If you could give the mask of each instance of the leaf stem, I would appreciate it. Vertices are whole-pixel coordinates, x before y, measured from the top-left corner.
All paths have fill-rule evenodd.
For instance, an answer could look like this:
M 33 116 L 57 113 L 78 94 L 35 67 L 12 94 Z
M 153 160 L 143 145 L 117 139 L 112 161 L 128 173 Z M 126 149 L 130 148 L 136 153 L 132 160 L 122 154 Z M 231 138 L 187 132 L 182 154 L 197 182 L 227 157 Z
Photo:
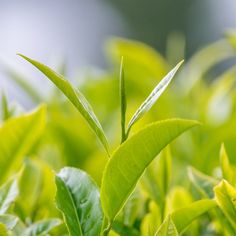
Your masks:
M 127 136 L 126 135 L 126 127 L 125 129 L 126 121 L 126 110 L 127 104 L 126 99 L 125 86 L 124 73 L 123 60 L 123 56 L 121 59 L 120 69 L 119 84 L 119 93 L 120 99 L 121 123 L 121 134 L 122 132 L 121 143 L 122 143 L 126 140 Z

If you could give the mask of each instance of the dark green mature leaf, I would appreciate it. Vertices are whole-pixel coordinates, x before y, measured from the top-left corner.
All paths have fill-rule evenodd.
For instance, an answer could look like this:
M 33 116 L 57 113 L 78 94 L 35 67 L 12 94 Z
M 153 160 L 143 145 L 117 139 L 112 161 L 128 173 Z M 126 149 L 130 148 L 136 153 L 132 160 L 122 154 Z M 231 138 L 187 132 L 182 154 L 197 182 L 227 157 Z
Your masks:
M 57 193 L 56 197 L 56 201 L 58 208 L 62 211 L 69 232 L 71 236 L 78 236 L 82 235 L 89 236 L 95 236 L 100 234 L 102 225 L 103 217 L 100 201 L 100 197 L 98 189 L 96 185 L 92 179 L 84 172 L 78 169 L 74 168 L 67 167 L 62 169 L 56 177 Z
M 121 142 L 125 141 L 126 137 L 126 110 L 127 104 L 126 99 L 125 84 L 124 73 L 123 56 L 121 60 L 120 70 L 119 87 L 120 97 L 121 115 L 121 125 L 122 137 Z
M 17 180 L 15 179 L 13 179 L 9 181 L 0 188 L 0 214 L 2 214 L 6 213 L 10 206 L 15 200 L 19 193 Z
M 236 189 L 232 186 L 225 180 L 224 180 L 220 182 L 214 189 L 216 201 L 219 206 L 231 224 L 236 231 Z
M 162 149 L 174 139 L 187 130 L 195 126 L 200 123 L 195 121 L 176 119 L 172 119 L 168 120 L 153 123 L 138 132 L 129 139 L 124 142 L 115 152 L 105 168 L 101 188 L 101 199 L 104 212 L 107 218 L 112 221 L 122 208 L 135 187 L 139 179 L 146 168 Z
M 177 236 L 179 235 L 177 230 L 172 219 L 171 220 L 171 216 L 168 216 L 159 228 L 155 235 L 156 236 Z
M 146 99 L 140 106 L 135 113 L 131 119 L 128 125 L 127 132 L 127 137 L 131 128 L 139 119 L 143 117 L 144 114 L 148 112 L 161 95 L 165 90 L 171 81 L 181 65 L 182 65 L 183 61 L 182 61 L 176 65 L 159 83 L 154 89 L 151 93 Z
M 56 227 L 61 224 L 61 220 L 57 219 L 47 219 L 49 220 L 44 220 L 36 223 L 27 228 L 24 233 L 24 236 L 44 236 L 48 235 L 49 232 L 55 227 Z
M 200 216 L 216 206 L 216 204 L 215 200 L 205 199 L 204 200 L 200 200 L 192 203 L 188 206 L 183 208 L 181 208 L 175 211 L 171 214 L 171 218 L 173 221 L 179 234 L 183 233 L 185 229 L 189 226 L 191 222 Z
M 92 108 L 86 99 L 80 91 L 76 89 L 66 80 L 65 80 L 63 76 L 58 74 L 48 67 L 38 62 L 23 55 L 19 54 L 20 56 L 29 62 L 33 65 L 38 69 L 54 83 L 64 94 L 72 103 L 78 110 L 90 126 L 100 140 L 107 152 L 109 152 L 108 149 L 108 144 L 104 131 Z
M 137 229 L 133 228 L 130 226 L 128 226 L 118 222 L 114 222 L 113 226 L 112 227 L 112 228 L 115 232 L 119 234 L 119 236 L 128 236 L 126 235 L 133 236 L 140 236 L 140 235 Z
M 1 172 L 0 179 L 1 181 L 5 179 L 10 172 L 18 168 L 22 163 L 24 157 L 30 150 L 36 142 L 42 133 L 44 129 L 45 125 L 45 113 L 46 111 L 45 106 L 42 106 L 32 113 L 9 119 L 0 127 L 0 174 Z

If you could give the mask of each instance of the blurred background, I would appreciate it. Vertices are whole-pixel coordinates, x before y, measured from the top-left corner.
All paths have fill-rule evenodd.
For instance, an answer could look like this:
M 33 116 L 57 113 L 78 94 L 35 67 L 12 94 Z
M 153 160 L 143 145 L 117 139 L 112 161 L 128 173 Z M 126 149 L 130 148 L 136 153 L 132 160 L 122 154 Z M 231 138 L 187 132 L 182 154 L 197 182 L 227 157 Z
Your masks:
M 67 76 L 72 77 L 79 73 L 82 67 L 94 66 L 102 68 L 106 68 L 107 64 L 104 54 L 104 44 L 110 36 L 118 36 L 141 41 L 157 49 L 160 53 L 164 55 L 168 54 L 167 46 L 169 35 L 175 36 L 176 40 L 180 39 L 185 41 L 185 57 L 188 58 L 199 48 L 222 37 L 224 30 L 228 28 L 234 28 L 236 24 L 235 18 L 236 2 L 232 0 L 149 0 L 145 1 L 141 0 L 132 0 L 128 1 L 124 0 L 50 0 L 24 0 L 20 1 L 16 0 L 0 0 L 0 63 L 10 65 L 33 76 L 33 69 L 16 56 L 16 52 L 20 52 L 54 67 L 64 61 L 67 63 Z M 0 89 L 6 88 L 10 97 L 21 102 L 27 106 L 27 103 L 15 87 L 9 84 L 6 74 L 1 66 L 0 73 Z M 32 79 L 32 83 L 36 83 L 41 89 L 50 84 L 42 85 L 41 80 L 37 84 L 37 80 Z

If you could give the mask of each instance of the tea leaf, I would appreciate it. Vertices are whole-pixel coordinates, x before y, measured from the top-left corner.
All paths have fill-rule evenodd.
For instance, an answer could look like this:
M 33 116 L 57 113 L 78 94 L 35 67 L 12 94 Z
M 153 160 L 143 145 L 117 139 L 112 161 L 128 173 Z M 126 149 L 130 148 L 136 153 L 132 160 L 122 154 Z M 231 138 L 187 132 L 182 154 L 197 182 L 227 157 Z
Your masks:
M 0 188 L 0 214 L 5 214 L 11 205 L 15 200 L 19 193 L 17 180 L 15 179 L 13 179 L 9 181 Z
M 204 174 L 192 167 L 189 167 L 188 170 L 188 175 L 190 180 L 194 186 L 204 199 L 205 198 L 210 198 L 214 196 L 213 189 L 213 187 L 217 184 L 217 180 L 211 177 Z
M 216 206 L 216 204 L 215 200 L 205 199 L 197 201 L 196 201 L 192 203 L 188 206 L 181 208 L 175 211 L 171 214 L 171 218 L 173 221 L 179 234 L 182 234 L 186 228 L 190 225 L 190 223 L 201 215 L 205 213 Z
M 143 217 L 140 229 L 141 229 L 141 235 L 143 236 L 147 236 L 154 235 L 157 230 L 161 224 L 162 222 L 162 218 L 160 209 L 159 205 L 157 205 L 154 201 L 150 201 L 149 205 L 148 206 L 148 213 Z
M 2 111 L 1 110 L 2 115 L 2 120 L 5 121 L 10 118 L 12 114 L 10 113 L 12 113 L 9 107 L 8 101 L 6 96 L 3 92 L 2 95 L 1 105 Z
M 125 141 L 126 137 L 126 118 L 126 110 L 127 104 L 126 100 L 125 83 L 124 75 L 123 60 L 123 56 L 121 60 L 120 70 L 119 87 L 120 97 L 121 115 L 121 124 L 122 138 L 121 142 Z
M 106 151 L 109 153 L 108 148 L 108 143 L 105 134 L 101 125 L 92 108 L 86 99 L 80 91 L 76 89 L 66 80 L 65 80 L 63 76 L 58 74 L 48 67 L 38 62 L 23 55 L 19 54 L 19 56 L 20 56 L 29 62 L 33 65 L 38 69 L 54 83 L 64 94 L 72 103 L 78 110 L 84 118 L 88 123 L 91 128 L 95 133 L 100 140 Z
M 98 189 L 96 185 L 90 177 L 84 172 L 78 169 L 74 168 L 67 167 L 62 169 L 56 177 L 57 192 L 56 197 L 56 201 L 58 208 L 62 211 L 70 236 L 81 236 L 85 235 L 88 236 L 92 236 L 99 235 L 102 227 L 103 215 L 100 203 L 100 198 Z
M 129 80 L 133 80 L 137 82 L 150 78 L 159 80 L 166 72 L 168 67 L 167 63 L 163 57 L 156 50 L 149 46 L 143 43 L 132 40 L 129 40 L 121 38 L 111 38 L 108 42 L 106 46 L 107 51 L 113 63 L 116 64 L 120 62 L 120 58 L 123 57 L 125 58 L 126 71 L 125 72 Z
M 143 117 L 144 114 L 148 112 L 161 95 L 165 90 L 171 81 L 181 65 L 182 65 L 183 61 L 182 61 L 176 65 L 159 83 L 154 89 L 144 102 L 141 105 L 137 110 L 131 119 L 128 125 L 127 132 L 127 137 L 131 128 L 139 119 Z
M 165 208 L 166 202 L 166 198 L 165 200 L 169 187 L 170 183 L 171 171 L 171 161 L 172 163 L 171 157 L 170 148 L 167 146 L 161 153 L 159 157 L 152 162 L 150 166 L 146 169 L 145 173 L 142 179 L 142 181 L 144 189 L 153 200 L 155 200 L 161 211 L 162 218 L 164 215 Z
M 8 77 L 10 79 L 18 85 L 22 90 L 23 91 L 27 94 L 32 101 L 36 103 L 39 103 L 43 101 L 43 98 L 39 91 L 34 87 L 25 79 L 23 75 L 20 74 L 20 73 L 9 67 L 5 69 L 6 74 Z
M 174 139 L 187 130 L 195 126 L 200 123 L 195 121 L 176 119 L 162 121 L 153 123 L 138 132 L 129 139 L 124 142 L 114 153 L 106 166 L 103 176 L 101 188 L 101 199 L 104 212 L 107 217 L 111 222 L 121 209 L 122 209 L 128 198 L 134 189 L 137 182 L 142 175 L 145 169 L 161 150 Z
M 8 234 L 6 226 L 4 224 L 0 223 L 0 235 L 3 236 L 8 236 Z
M 49 219 L 47 220 L 43 220 L 39 222 L 35 223 L 26 229 L 24 233 L 24 236 L 37 236 L 48 235 L 49 231 L 53 229 L 55 227 L 61 224 L 61 221 L 58 219 Z
M 236 189 L 227 182 L 228 181 L 222 180 L 214 189 L 216 201 L 219 206 L 223 212 L 226 217 L 229 221 L 235 230 L 236 230 Z
M 226 152 L 224 144 L 221 145 L 220 154 L 220 161 L 221 167 L 223 178 L 230 182 L 231 183 L 233 179 L 233 172 L 231 168 L 228 156 Z
M 1 175 L 0 177 L 2 181 L 11 172 L 16 169 L 20 166 L 25 155 L 28 154 L 31 149 L 41 135 L 44 129 L 45 125 L 45 113 L 46 111 L 45 106 L 42 106 L 32 113 L 13 118 L 7 120 L 0 128 L 0 171 Z
M 12 230 L 16 225 L 18 221 L 18 218 L 12 215 L 8 214 L 2 214 L 4 215 L 0 215 L 0 223 L 1 223 L 5 225 L 7 230 Z
M 168 216 L 155 234 L 155 236 L 177 236 L 179 235 L 173 221 L 170 216 Z

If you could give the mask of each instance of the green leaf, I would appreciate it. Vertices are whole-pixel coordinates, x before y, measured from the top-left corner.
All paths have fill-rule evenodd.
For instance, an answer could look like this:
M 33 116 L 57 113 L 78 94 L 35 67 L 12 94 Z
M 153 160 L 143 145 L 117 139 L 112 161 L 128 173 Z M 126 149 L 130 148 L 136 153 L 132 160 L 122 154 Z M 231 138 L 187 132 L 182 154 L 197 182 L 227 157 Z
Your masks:
M 125 141 L 126 137 L 126 110 L 127 104 L 126 99 L 125 84 L 123 62 L 123 56 L 121 60 L 120 70 L 119 87 L 120 97 L 121 115 L 121 124 L 122 138 L 121 142 Z
M 5 179 L 10 173 L 19 168 L 22 163 L 23 158 L 29 153 L 33 146 L 38 140 L 42 133 L 44 129 L 45 125 L 45 113 L 46 111 L 45 106 L 42 106 L 32 113 L 13 118 L 7 120 L 0 128 L 0 165 L 1 181 Z
M 232 49 L 226 40 L 220 40 L 216 42 L 206 46 L 193 55 L 191 59 L 189 60 L 184 69 L 180 74 L 180 78 L 184 77 L 189 79 L 183 80 L 181 82 L 185 93 L 192 91 L 191 90 L 198 80 L 200 80 L 206 72 L 210 70 L 213 66 L 225 60 L 234 56 L 234 53 Z
M 123 223 L 127 226 L 133 226 L 133 225 L 135 221 L 138 217 L 138 214 L 140 210 L 140 204 L 142 204 L 141 197 L 141 195 L 139 191 L 137 190 L 132 193 L 127 203 L 123 209 Z
M 101 199 L 104 212 L 107 217 L 111 222 L 121 209 L 122 209 L 128 198 L 134 189 L 139 179 L 146 168 L 162 149 L 174 139 L 187 130 L 195 126 L 200 123 L 195 121 L 176 119 L 171 119 L 169 120 L 161 121 L 153 123 L 138 132 L 129 139 L 124 142 L 114 153 L 112 157 L 109 161 L 105 169 L 103 176 L 101 188 Z
M 15 200 L 19 193 L 17 180 L 15 179 L 13 179 L 9 181 L 0 188 L 0 214 L 5 214 L 11 205 Z
M 148 212 L 142 219 L 141 228 L 140 226 L 141 234 L 143 236 L 147 236 L 154 235 L 157 230 L 161 224 L 162 223 L 160 206 L 157 205 L 154 201 L 150 201 L 148 205 Z
M 42 96 L 36 88 L 32 86 L 30 82 L 26 80 L 26 78 L 17 71 L 9 67 L 6 67 L 5 70 L 7 77 L 17 84 L 21 89 L 23 91 L 27 94 L 32 101 L 36 103 L 40 103 L 43 99 Z
M 146 169 L 145 173 L 142 179 L 142 185 L 144 189 L 148 194 L 157 204 L 160 207 L 161 213 L 164 219 L 164 214 L 166 202 L 166 196 L 168 192 L 170 183 L 171 173 L 171 161 L 172 163 L 171 157 L 170 148 L 167 146 L 161 153 L 159 157 L 152 162 L 150 166 Z
M 118 222 L 114 222 L 113 225 L 112 229 L 117 233 L 118 233 L 119 236 L 128 236 L 126 235 L 133 236 L 140 236 L 139 231 L 138 233 L 137 229 L 131 227 L 124 224 Z
M 214 188 L 215 196 L 216 201 L 220 208 L 223 212 L 235 230 L 236 230 L 236 189 L 227 182 L 228 181 L 223 180 Z
M 1 111 L 2 115 L 2 120 L 5 121 L 11 117 L 12 113 L 12 112 L 9 107 L 8 101 L 6 96 L 3 92 L 2 94 L 1 106 L 2 112 Z
M 226 152 L 224 144 L 221 145 L 220 154 L 220 162 L 223 178 L 230 182 L 231 183 L 232 183 L 233 177 L 233 172 L 231 168 L 228 156 Z
M 47 236 L 50 231 L 55 227 L 56 227 L 61 224 L 61 220 L 57 219 L 50 219 L 46 220 L 43 220 L 39 222 L 35 223 L 26 229 L 24 233 L 24 236 Z
M 144 114 L 148 112 L 161 95 L 165 90 L 171 81 L 181 65 L 182 65 L 183 61 L 182 61 L 176 65 L 159 83 L 154 89 L 151 93 L 146 99 L 140 106 L 135 113 L 131 119 L 128 125 L 127 132 L 127 137 L 131 128 L 139 119 L 143 117 Z
M 146 79 L 159 79 L 165 74 L 168 67 L 167 63 L 163 57 L 156 50 L 145 44 L 136 41 L 119 38 L 111 38 L 106 45 L 106 48 L 111 60 L 114 64 L 119 64 L 122 56 L 125 58 L 126 72 L 126 76 L 129 80 L 133 80 L 136 82 L 142 81 Z
M 8 214 L 2 214 L 4 215 L 0 215 L 0 223 L 4 224 L 6 226 L 7 230 L 11 230 L 15 227 L 18 222 L 18 218 L 12 215 Z
M 211 177 L 204 174 L 192 167 L 189 167 L 188 170 L 188 174 L 189 178 L 193 185 L 197 190 L 203 198 L 212 198 L 214 195 L 213 189 L 215 185 L 216 185 L 218 181 L 215 179 Z
M 67 167 L 62 169 L 56 177 L 57 192 L 56 197 L 56 202 L 58 207 L 63 214 L 70 236 L 81 236 L 79 235 L 94 236 L 99 235 L 102 227 L 103 215 L 100 202 L 100 197 L 98 189 L 96 185 L 92 179 L 84 172 L 78 169 Z
M 54 83 L 64 94 L 72 103 L 78 110 L 84 118 L 100 140 L 104 147 L 107 152 L 108 153 L 109 153 L 108 148 L 108 144 L 104 131 L 92 108 L 86 99 L 80 91 L 76 89 L 66 80 L 65 80 L 63 76 L 58 74 L 51 69 L 45 65 L 42 64 L 23 55 L 19 54 L 19 56 L 20 56 L 29 62 L 33 65 L 38 69 Z
M 0 223 L 0 235 L 3 236 L 8 236 L 8 234 L 6 226 L 4 224 Z
M 177 236 L 179 235 L 173 221 L 170 216 L 168 216 L 163 223 L 159 228 L 155 235 L 156 236 Z
M 171 217 L 176 227 L 178 233 L 181 234 L 183 233 L 185 229 L 189 226 L 191 222 L 200 216 L 216 206 L 216 204 L 215 200 L 205 199 L 204 199 L 192 203 L 188 206 L 181 208 L 175 211 L 171 214 Z

